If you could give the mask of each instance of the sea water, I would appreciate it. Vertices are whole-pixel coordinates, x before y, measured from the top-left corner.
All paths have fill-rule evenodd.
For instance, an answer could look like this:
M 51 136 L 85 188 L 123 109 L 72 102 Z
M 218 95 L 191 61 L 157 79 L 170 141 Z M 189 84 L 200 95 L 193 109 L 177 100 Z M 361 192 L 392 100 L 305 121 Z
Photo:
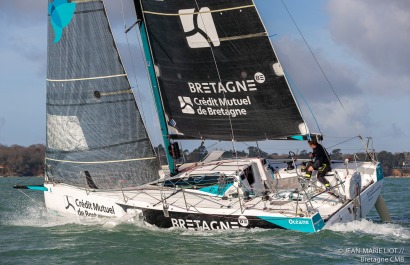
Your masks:
M 42 178 L 0 178 L 0 264 L 184 264 L 359 264 L 410 264 L 410 189 L 410 179 L 398 179 L 386 178 L 382 193 L 392 216 L 393 223 L 382 223 L 374 209 L 365 219 L 345 224 L 338 224 L 327 230 L 312 234 L 282 230 L 265 230 L 261 229 L 220 231 L 191 231 L 176 229 L 161 229 L 154 227 L 149 227 L 137 220 L 121 223 L 105 220 L 90 220 L 85 223 L 76 217 L 69 219 L 60 217 L 45 211 L 42 192 L 23 190 L 16 190 L 11 187 L 23 181 L 23 184 L 42 184 Z

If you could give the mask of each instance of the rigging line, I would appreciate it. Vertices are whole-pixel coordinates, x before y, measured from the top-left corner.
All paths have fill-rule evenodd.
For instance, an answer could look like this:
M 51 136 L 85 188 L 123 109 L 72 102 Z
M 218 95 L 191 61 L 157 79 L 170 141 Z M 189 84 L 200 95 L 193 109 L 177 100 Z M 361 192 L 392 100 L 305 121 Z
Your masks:
M 349 139 L 334 145 L 329 147 L 325 147 L 328 149 L 329 149 L 342 144 L 352 140 L 356 138 L 359 138 L 359 136 L 354 136 L 356 137 L 353 137 Z
M 84 161 L 76 161 L 64 160 L 54 159 L 46 157 L 45 159 L 51 161 L 59 162 L 63 163 L 80 164 L 99 164 L 118 163 L 135 161 L 152 160 L 157 159 L 157 157 L 136 158 L 134 159 L 117 160 L 105 161 L 88 161 L 90 162 Z
M 115 75 L 105 76 L 94 77 L 84 78 L 66 79 L 46 79 L 46 81 L 51 82 L 65 82 L 80 81 L 93 80 L 100 79 L 113 78 L 118 77 L 127 76 L 127 74 L 119 74 Z
M 303 101 L 304 101 L 310 112 L 315 121 L 317 127 L 321 135 L 322 133 L 320 127 L 315 115 L 314 114 L 307 101 L 301 92 L 298 88 L 291 76 L 286 70 L 285 73 L 285 74 L 288 78 L 291 84 L 291 88 L 294 87 L 296 91 L 301 97 Z M 301 112 L 302 117 L 303 119 L 303 115 Z M 306 123 L 305 125 L 305 126 L 307 130 Z
M 290 150 L 288 149 L 284 149 L 272 148 L 264 147 L 265 150 Z M 261 150 L 263 153 L 263 150 L 259 148 L 258 141 L 256 141 L 257 149 L 258 147 L 258 150 L 259 154 Z M 240 143 L 243 144 L 247 146 L 248 147 L 255 147 L 243 142 Z
M 345 112 L 347 116 L 348 114 L 335 90 L 327 76 L 324 71 L 319 62 L 308 43 L 297 24 L 286 5 L 283 0 L 281 0 L 282 3 L 290 17 L 298 31 L 313 57 L 320 70 L 324 76 L 328 84 L 332 90 L 341 106 Z M 364 147 L 366 148 L 366 144 L 360 135 L 360 133 L 357 128 L 356 125 L 353 124 L 353 126 L 358 135 L 361 140 Z
M 73 2 L 78 3 L 93 2 L 102 2 L 102 0 L 72 0 L 74 1 L 70 1 Z
M 258 141 L 256 141 L 256 145 L 258 150 L 258 156 L 261 157 L 261 149 L 259 147 Z
M 170 16 L 190 15 L 195 15 L 200 14 L 211 13 L 227 11 L 235 10 L 240 9 L 255 7 L 254 3 L 253 5 L 238 6 L 236 7 L 221 9 L 209 11 L 199 12 L 195 12 L 179 14 L 171 13 L 151 12 L 153 11 L 143 11 L 144 13 L 149 14 L 155 15 Z M 199 9 L 198 5 L 197 3 L 198 11 Z
M 354 137 L 359 137 L 357 136 L 344 136 L 346 137 L 338 136 L 331 136 L 327 135 L 326 138 L 337 139 L 346 139 Z
M 312 50 L 310 46 L 302 33 L 295 21 L 289 10 L 285 4 L 283 0 L 281 0 L 282 3 L 290 17 L 298 31 L 313 57 L 318 66 L 325 78 L 328 84 L 333 91 L 333 92 L 338 100 L 343 109 L 345 110 L 344 106 L 343 105 L 334 88 L 331 83 L 324 71 L 315 55 Z
M 212 147 L 220 143 L 220 141 L 217 142 L 205 148 L 207 149 L 207 150 Z
M 41 208 L 46 209 L 43 204 L 40 203 L 33 198 L 28 195 L 20 189 L 18 190 L 24 195 L 30 199 L 35 203 L 41 207 Z
M 211 44 L 210 43 L 210 48 L 214 62 L 215 66 L 218 76 L 219 82 L 222 83 L 221 76 L 219 70 L 218 65 L 216 61 L 215 55 Z M 235 145 L 234 143 L 235 139 L 232 121 L 231 115 L 228 115 L 232 136 L 232 143 L 233 149 L 235 152 L 236 153 Z M 206 26 L 207 25 L 204 20 L 202 16 L 203 15 L 199 15 L 205 28 L 205 32 L 208 36 L 208 34 Z M 200 9 L 197 0 L 195 0 L 196 5 L 198 9 L 199 11 Z M 226 99 L 226 95 L 224 91 L 223 94 L 224 99 Z M 229 107 L 227 106 L 228 114 L 229 112 Z M 252 6 L 254 6 L 253 4 Z

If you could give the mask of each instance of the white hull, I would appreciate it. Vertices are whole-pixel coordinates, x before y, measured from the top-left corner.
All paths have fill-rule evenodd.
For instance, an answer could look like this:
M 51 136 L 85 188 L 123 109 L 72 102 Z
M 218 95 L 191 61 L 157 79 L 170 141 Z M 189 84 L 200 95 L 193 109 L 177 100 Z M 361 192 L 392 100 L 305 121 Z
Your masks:
M 278 197 L 278 193 L 286 193 L 285 189 L 273 192 L 263 200 L 263 196 L 257 194 L 246 200 L 241 192 L 237 197 L 225 196 L 225 197 L 207 193 L 197 189 L 168 188 L 156 185 L 146 185 L 134 189 L 111 191 L 104 191 L 79 188 L 63 184 L 54 184 L 50 183 L 43 185 L 49 190 L 45 192 L 45 202 L 48 209 L 63 215 L 76 215 L 82 217 L 104 217 L 126 219 L 136 217 L 141 218 L 147 223 L 161 227 L 178 227 L 195 230 L 228 229 L 261 227 L 262 228 L 280 228 L 305 232 L 315 232 L 327 228 L 336 223 L 342 223 L 360 219 L 366 216 L 375 204 L 383 184 L 383 180 L 379 170 L 380 166 L 367 162 L 362 165 L 362 183 L 360 195 L 348 200 L 341 200 L 325 192 L 314 195 L 310 200 L 304 199 L 299 201 L 290 199 L 287 195 Z M 334 189 L 343 197 L 343 190 L 340 186 Z M 335 186 L 333 177 L 328 177 L 329 181 Z M 282 179 L 292 178 L 282 173 Z M 224 195 L 233 189 L 234 185 L 230 189 L 226 190 Z M 254 163 L 259 160 L 249 160 Z

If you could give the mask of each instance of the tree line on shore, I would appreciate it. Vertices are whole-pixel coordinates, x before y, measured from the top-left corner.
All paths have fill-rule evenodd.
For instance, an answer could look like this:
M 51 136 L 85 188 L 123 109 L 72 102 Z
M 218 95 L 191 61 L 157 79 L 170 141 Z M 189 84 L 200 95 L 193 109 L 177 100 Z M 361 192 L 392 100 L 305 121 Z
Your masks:
M 0 176 L 40 176 L 44 175 L 45 161 L 45 146 L 42 144 L 37 144 L 26 147 L 16 145 L 6 146 L 0 144 Z M 399 169 L 403 171 L 410 170 L 402 167 L 410 160 L 410 153 L 406 152 L 398 153 L 393 153 L 386 151 L 382 151 L 377 154 L 377 158 L 382 164 L 385 176 L 389 176 Z M 290 158 L 288 154 L 282 155 L 275 153 L 269 154 L 254 146 L 249 146 L 246 150 L 233 152 L 232 150 L 226 151 L 221 158 L 246 157 L 260 157 L 272 159 L 285 159 Z M 208 155 L 210 151 L 205 146 L 201 145 L 190 152 L 188 149 L 181 150 L 182 157 L 176 162 L 180 163 L 198 162 Z M 343 160 L 347 158 L 353 158 L 354 154 L 343 154 L 340 149 L 335 149 L 330 152 L 331 159 L 336 160 Z M 160 158 L 162 166 L 166 164 L 165 150 L 161 144 L 155 148 Z M 304 159 L 310 158 L 308 150 L 302 150 L 297 156 L 297 158 Z M 366 160 L 366 154 L 356 154 L 360 160 Z
M 26 147 L 15 145 L 8 146 L 0 145 L 0 176 L 40 176 L 44 174 L 45 146 L 41 144 L 37 144 Z

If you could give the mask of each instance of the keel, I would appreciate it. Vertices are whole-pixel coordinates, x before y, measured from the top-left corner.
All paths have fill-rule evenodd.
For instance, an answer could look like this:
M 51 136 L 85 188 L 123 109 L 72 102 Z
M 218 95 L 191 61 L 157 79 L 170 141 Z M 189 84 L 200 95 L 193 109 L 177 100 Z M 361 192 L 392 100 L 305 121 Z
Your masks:
M 392 220 L 386 204 L 382 196 L 383 195 L 379 195 L 379 196 L 377 199 L 375 206 L 376 209 L 383 222 L 391 222 Z

